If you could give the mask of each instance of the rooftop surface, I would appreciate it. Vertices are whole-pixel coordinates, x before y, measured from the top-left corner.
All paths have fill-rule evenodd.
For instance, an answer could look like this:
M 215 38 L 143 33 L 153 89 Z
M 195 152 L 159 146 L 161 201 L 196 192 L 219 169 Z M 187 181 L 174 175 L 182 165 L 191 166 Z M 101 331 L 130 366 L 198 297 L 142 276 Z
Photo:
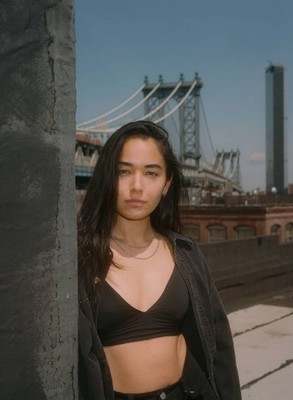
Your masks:
M 278 399 L 287 400 L 291 400 L 293 391 L 293 289 L 273 294 L 264 300 L 255 301 L 255 304 L 228 314 L 233 336 L 242 392 L 243 400 L 274 400 Z

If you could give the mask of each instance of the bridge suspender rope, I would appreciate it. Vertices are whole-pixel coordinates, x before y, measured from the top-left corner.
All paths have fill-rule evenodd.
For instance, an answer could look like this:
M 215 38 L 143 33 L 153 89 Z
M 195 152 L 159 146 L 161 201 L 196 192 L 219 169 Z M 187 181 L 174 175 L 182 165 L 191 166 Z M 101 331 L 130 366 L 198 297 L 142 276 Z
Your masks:
M 147 84 L 143 84 L 139 89 L 128 98 L 126 99 L 121 103 L 112 109 L 105 113 L 90 120 L 77 124 L 77 128 L 82 128 L 82 127 L 91 123 L 99 120 L 113 113 L 125 105 L 135 97 L 143 90 L 146 85 Z
M 127 115 L 133 111 L 146 101 L 149 97 L 151 97 L 161 84 L 160 81 L 149 94 L 139 102 L 136 104 L 131 108 L 127 110 L 123 113 L 109 120 L 103 122 L 103 125 L 117 120 Z M 103 128 L 99 129 L 97 125 L 84 129 L 84 131 L 88 131 L 92 129 L 93 133 L 95 129 L 99 133 L 111 133 L 120 127 L 110 128 Z

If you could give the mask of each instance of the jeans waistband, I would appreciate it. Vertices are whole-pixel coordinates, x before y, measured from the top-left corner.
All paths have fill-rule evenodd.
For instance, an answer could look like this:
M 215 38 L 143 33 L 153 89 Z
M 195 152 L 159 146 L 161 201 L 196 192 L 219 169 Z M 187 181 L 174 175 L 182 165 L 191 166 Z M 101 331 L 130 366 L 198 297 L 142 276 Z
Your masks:
M 163 400 L 168 399 L 169 395 L 178 390 L 179 391 L 183 391 L 183 387 L 182 386 L 181 381 L 179 381 L 162 389 L 146 393 L 132 394 L 123 393 L 115 391 L 114 393 L 115 397 L 116 400 Z

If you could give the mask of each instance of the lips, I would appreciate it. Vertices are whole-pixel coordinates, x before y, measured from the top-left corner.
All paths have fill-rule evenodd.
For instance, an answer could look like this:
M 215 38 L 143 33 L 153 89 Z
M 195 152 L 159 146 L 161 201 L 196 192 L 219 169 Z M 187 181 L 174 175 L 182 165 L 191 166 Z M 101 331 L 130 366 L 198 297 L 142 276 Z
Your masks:
M 128 199 L 130 200 L 126 200 L 126 203 L 129 205 L 133 206 L 137 206 L 137 207 L 141 206 L 145 204 L 145 201 L 137 199 Z

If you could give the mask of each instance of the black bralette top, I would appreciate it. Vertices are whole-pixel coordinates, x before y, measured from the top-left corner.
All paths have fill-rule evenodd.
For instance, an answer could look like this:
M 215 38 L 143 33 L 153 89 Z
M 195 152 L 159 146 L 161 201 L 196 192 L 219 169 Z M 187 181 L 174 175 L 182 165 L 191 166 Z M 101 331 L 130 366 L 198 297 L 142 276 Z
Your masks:
M 105 281 L 99 303 L 96 322 L 97 330 L 103 346 L 108 346 L 154 338 L 166 336 L 175 336 L 181 334 L 181 324 L 187 312 L 189 304 L 189 296 L 187 288 L 183 279 L 176 266 L 175 266 L 170 278 L 163 292 L 157 301 L 146 311 L 141 311 L 133 307 L 128 303 Z

